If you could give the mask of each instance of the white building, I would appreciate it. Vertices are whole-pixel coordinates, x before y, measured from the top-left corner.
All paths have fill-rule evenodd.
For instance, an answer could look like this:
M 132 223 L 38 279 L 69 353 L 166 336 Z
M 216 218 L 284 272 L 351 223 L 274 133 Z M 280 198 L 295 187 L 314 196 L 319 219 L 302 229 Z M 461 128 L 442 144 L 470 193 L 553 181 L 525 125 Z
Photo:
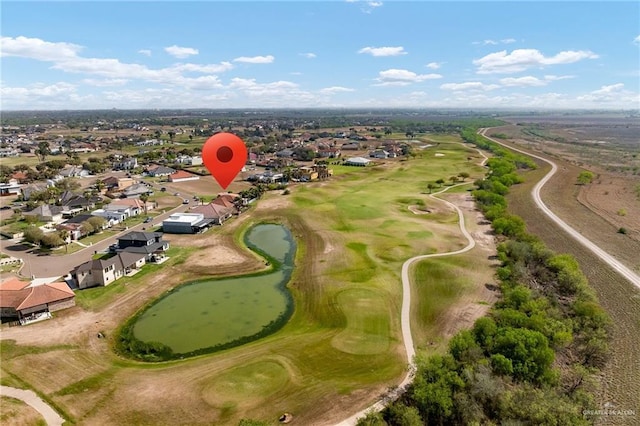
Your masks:
M 176 213 L 171 215 L 162 222 L 162 229 L 164 233 L 185 234 L 190 234 L 199 232 L 207 228 L 212 224 L 213 220 L 209 219 L 205 219 L 203 213 Z

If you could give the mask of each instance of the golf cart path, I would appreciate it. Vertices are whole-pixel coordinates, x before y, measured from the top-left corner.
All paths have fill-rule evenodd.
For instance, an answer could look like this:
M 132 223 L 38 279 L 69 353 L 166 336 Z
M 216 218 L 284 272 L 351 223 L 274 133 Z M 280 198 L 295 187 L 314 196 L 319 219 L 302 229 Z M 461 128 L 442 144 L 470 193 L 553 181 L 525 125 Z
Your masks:
M 478 131 L 479 134 L 489 140 L 509 149 L 543 161 L 551 165 L 551 169 L 535 186 L 532 191 L 533 198 L 537 206 L 554 222 L 567 233 L 581 244 L 590 250 L 604 262 L 638 288 L 640 288 L 640 276 L 597 245 L 585 237 L 561 219 L 548 208 L 541 198 L 540 193 L 541 189 L 551 178 L 556 172 L 558 168 L 556 164 L 550 160 L 523 150 L 518 149 L 503 143 L 486 135 L 486 132 L 491 128 L 485 128 Z
M 455 255 L 467 252 L 475 247 L 476 242 L 466 228 L 463 212 L 458 206 L 444 199 L 435 196 L 441 194 L 452 188 L 468 184 L 472 182 L 465 182 L 447 187 L 433 194 L 429 194 L 429 197 L 445 203 L 451 207 L 457 212 L 459 220 L 458 224 L 461 231 L 468 243 L 464 248 L 455 251 L 415 256 L 405 261 L 402 267 L 402 290 L 401 325 L 402 336 L 408 363 L 407 373 L 402 381 L 393 393 L 387 395 L 384 399 L 380 399 L 370 406 L 354 414 L 348 418 L 335 425 L 338 426 L 354 426 L 360 418 L 365 416 L 369 411 L 378 412 L 385 408 L 388 402 L 392 401 L 398 398 L 405 387 L 412 382 L 415 375 L 416 369 L 414 358 L 415 356 L 415 350 L 411 331 L 410 318 L 411 294 L 411 285 L 409 272 L 412 264 L 417 261 L 429 258 Z M 484 159 L 479 165 L 484 166 L 488 159 L 481 150 L 476 149 Z
M 32 407 L 42 415 L 47 425 L 52 426 L 61 426 L 65 421 L 59 414 L 32 391 L 5 386 L 0 385 L 0 396 L 11 397 L 21 400 Z

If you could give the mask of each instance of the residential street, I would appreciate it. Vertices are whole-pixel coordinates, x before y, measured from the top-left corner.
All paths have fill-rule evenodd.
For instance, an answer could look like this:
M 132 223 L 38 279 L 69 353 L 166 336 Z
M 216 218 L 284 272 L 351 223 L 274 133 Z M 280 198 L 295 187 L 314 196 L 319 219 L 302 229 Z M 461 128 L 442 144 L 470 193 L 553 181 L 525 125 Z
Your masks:
M 141 223 L 91 246 L 68 255 L 47 255 L 30 253 L 31 249 L 24 246 L 11 240 L 0 240 L 0 248 L 3 253 L 21 259 L 25 262 L 20 274 L 27 277 L 34 276 L 37 278 L 56 277 L 65 276 L 75 267 L 91 259 L 95 252 L 99 252 L 105 250 L 117 241 L 117 238 L 131 231 L 143 231 L 143 228 L 147 228 L 150 224 Z M 152 225 L 156 225 L 173 213 L 186 211 L 190 205 L 185 205 L 181 204 L 173 209 L 155 217 Z

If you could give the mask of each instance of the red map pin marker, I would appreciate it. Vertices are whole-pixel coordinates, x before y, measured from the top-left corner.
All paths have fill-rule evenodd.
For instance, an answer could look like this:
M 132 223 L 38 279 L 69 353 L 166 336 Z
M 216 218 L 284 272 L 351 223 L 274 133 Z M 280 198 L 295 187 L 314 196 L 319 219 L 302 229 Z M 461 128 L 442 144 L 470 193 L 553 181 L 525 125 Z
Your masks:
M 202 149 L 203 162 L 211 174 L 224 190 L 227 188 L 244 166 L 247 160 L 247 151 L 246 147 L 241 139 L 235 135 L 230 133 L 219 133 L 209 138 L 205 143 Z

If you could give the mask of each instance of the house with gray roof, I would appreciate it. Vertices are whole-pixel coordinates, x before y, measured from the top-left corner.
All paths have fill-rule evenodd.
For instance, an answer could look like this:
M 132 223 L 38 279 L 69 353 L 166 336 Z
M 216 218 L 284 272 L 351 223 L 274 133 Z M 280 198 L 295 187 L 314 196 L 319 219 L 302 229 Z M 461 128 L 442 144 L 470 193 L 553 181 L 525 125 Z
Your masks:
M 80 289 L 88 288 L 98 286 L 107 286 L 123 276 L 132 274 L 138 271 L 146 262 L 146 257 L 144 253 L 120 252 L 107 259 L 94 259 L 84 263 L 75 268 L 72 272 L 72 276 Z

